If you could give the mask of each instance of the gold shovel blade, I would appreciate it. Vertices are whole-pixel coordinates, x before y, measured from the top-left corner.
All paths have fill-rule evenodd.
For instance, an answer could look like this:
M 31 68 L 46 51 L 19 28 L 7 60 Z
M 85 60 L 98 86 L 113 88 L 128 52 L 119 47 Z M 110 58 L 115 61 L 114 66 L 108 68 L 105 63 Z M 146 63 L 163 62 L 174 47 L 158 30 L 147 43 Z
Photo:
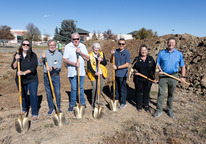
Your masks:
M 118 100 L 113 101 L 112 99 L 109 104 L 111 110 L 113 111 L 117 111 L 118 107 L 119 107 L 119 103 Z
M 59 113 L 59 117 L 56 113 L 53 117 L 53 120 L 55 125 L 58 126 L 66 125 L 66 122 L 65 117 L 63 113 Z
M 74 107 L 74 113 L 75 117 L 79 118 L 80 120 L 82 118 L 85 113 L 85 107 L 83 106 L 78 106 Z
M 96 119 L 100 119 L 102 117 L 103 113 L 104 107 L 103 107 L 97 106 L 99 107 L 95 107 L 93 114 L 94 118 Z
M 29 122 L 28 118 L 18 118 L 20 119 L 16 119 L 15 122 L 15 127 L 17 132 L 21 133 L 25 133 L 29 128 Z

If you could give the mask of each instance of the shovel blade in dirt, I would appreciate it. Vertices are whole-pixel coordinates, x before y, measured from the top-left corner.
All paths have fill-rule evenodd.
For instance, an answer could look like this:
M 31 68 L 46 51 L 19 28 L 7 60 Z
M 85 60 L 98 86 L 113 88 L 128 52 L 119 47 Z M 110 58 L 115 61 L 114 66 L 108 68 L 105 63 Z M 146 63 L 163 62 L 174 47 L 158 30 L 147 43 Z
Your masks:
M 66 122 L 65 117 L 63 113 L 59 113 L 59 115 L 57 114 L 56 113 L 53 117 L 54 124 L 57 126 L 61 126 L 66 125 Z
M 119 104 L 118 100 L 111 100 L 109 104 L 111 110 L 113 111 L 117 111 L 117 110 L 119 106 Z
M 17 132 L 21 133 L 25 133 L 29 128 L 29 122 L 28 118 L 18 118 L 20 119 L 16 119 L 15 122 L 15 127 Z
M 95 107 L 93 115 L 95 119 L 100 119 L 102 117 L 103 113 L 104 107 L 97 106 L 99 107 Z
M 84 117 L 83 116 L 85 113 L 85 107 L 83 106 L 78 106 L 74 107 L 74 113 L 75 117 L 80 119 Z

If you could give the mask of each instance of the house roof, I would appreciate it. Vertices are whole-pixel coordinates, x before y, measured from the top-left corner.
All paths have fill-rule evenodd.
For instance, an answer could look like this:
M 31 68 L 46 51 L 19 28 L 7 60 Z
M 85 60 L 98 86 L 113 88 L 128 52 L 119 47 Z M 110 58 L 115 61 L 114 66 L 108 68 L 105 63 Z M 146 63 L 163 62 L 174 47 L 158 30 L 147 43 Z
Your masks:
M 136 31 L 132 31 L 134 32 L 127 33 L 133 35 L 137 35 Z
M 77 28 L 77 33 L 91 33 L 83 29 L 79 28 Z

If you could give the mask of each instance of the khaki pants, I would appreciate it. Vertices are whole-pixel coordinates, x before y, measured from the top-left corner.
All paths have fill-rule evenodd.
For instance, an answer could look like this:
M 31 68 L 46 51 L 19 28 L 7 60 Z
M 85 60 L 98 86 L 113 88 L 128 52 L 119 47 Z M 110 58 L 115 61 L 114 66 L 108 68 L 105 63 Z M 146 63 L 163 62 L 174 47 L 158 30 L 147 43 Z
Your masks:
M 157 111 L 162 112 L 163 106 L 164 104 L 165 94 L 167 86 L 168 86 L 168 92 L 167 105 L 167 109 L 168 111 L 172 111 L 173 107 L 173 101 L 175 90 L 176 90 L 177 80 L 174 79 L 163 75 L 160 75 L 159 78 L 159 89 L 158 93 L 157 106 Z M 177 74 L 173 74 L 173 76 L 177 77 L 179 75 Z
M 92 91 L 92 105 L 94 105 L 97 99 L 98 93 L 98 84 L 97 83 L 98 79 L 94 79 L 96 80 L 92 81 L 92 88 L 93 86 Z M 100 98 L 102 90 L 104 86 L 105 78 L 104 80 L 102 73 L 100 76 L 100 93 L 99 98 Z

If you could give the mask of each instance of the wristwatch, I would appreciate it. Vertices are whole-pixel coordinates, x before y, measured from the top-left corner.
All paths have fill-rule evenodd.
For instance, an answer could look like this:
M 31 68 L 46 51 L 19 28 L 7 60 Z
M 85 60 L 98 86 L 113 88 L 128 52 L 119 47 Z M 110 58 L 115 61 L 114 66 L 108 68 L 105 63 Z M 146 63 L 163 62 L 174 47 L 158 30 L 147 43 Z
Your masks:
M 25 71 L 23 74 L 26 75 Z

